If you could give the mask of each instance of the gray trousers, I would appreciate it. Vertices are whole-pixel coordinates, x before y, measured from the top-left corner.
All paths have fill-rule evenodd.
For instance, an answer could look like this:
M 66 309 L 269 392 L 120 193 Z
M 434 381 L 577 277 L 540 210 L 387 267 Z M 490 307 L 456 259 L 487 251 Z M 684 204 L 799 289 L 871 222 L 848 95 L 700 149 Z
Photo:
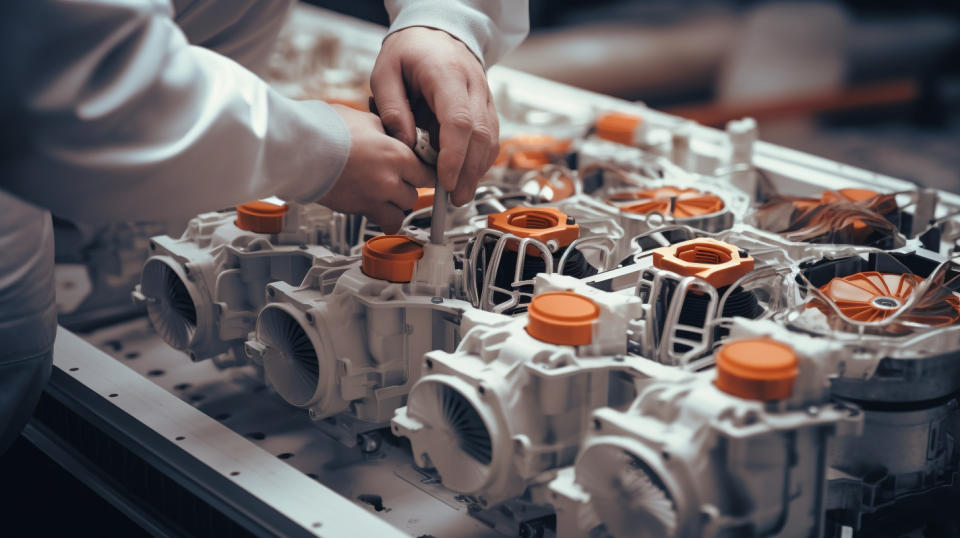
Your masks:
M 52 351 L 43 354 L 20 358 L 0 363 L 0 455 L 15 441 L 30 418 L 51 372 L 53 355 Z

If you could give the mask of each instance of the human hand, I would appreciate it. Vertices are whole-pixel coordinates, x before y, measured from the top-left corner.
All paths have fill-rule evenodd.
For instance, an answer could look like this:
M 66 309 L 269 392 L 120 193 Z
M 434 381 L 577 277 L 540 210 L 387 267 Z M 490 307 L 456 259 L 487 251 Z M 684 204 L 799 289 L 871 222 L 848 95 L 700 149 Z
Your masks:
M 411 209 L 417 200 L 416 187 L 433 187 L 436 183 L 436 172 L 421 161 L 409 146 L 385 133 L 380 120 L 373 114 L 362 112 L 340 105 L 333 105 L 334 110 L 341 116 L 348 128 L 351 139 L 349 156 L 341 174 L 332 187 L 318 202 L 334 210 L 349 213 L 361 213 L 380 226 L 385 233 L 392 234 L 398 231 L 404 217 L 403 211 Z
M 389 133 L 409 146 L 415 142 L 415 120 L 411 105 L 422 98 L 436 117 L 439 127 L 437 174 L 441 183 L 451 194 L 451 201 L 457 205 L 463 205 L 472 199 L 479 181 L 496 159 L 499 149 L 499 122 L 482 65 L 464 44 L 443 31 L 420 27 L 410 27 L 391 34 L 385 39 L 371 76 L 371 88 L 382 123 Z

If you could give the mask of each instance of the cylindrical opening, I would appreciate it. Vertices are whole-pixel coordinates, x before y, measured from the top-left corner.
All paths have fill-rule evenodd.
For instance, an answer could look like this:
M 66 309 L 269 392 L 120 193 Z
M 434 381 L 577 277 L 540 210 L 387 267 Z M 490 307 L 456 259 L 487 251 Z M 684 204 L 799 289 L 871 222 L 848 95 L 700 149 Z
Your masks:
M 682 260 L 693 263 L 716 265 L 728 262 L 732 260 L 732 256 L 728 250 L 707 244 L 694 244 L 687 247 L 682 247 L 677 249 L 676 256 Z
M 258 337 L 272 349 L 265 354 L 263 363 L 265 374 L 279 394 L 292 405 L 302 407 L 309 405 L 313 400 L 318 389 L 320 367 L 315 345 L 299 319 L 284 309 L 276 306 L 268 306 L 261 313 L 258 320 Z
M 170 261 L 157 258 L 149 258 L 145 264 L 141 276 L 141 293 L 148 298 L 147 305 L 148 316 L 157 332 L 165 342 L 176 349 L 185 350 L 193 343 L 198 330 L 198 320 L 196 304 L 184 280 L 182 270 L 173 266 Z
M 540 230 L 555 227 L 560 223 L 554 215 L 547 213 L 530 210 L 528 211 L 520 212 L 513 214 L 508 217 L 508 223 L 513 226 L 520 228 Z

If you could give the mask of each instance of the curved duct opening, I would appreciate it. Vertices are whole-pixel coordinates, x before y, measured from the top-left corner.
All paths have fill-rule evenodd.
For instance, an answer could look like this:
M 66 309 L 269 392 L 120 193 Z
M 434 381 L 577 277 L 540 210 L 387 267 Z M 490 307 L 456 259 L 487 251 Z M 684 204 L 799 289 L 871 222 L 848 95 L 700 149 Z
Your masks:
M 145 263 L 141 278 L 141 292 L 150 299 L 147 303 L 148 315 L 155 329 L 164 341 L 176 349 L 185 350 L 192 344 L 198 329 L 196 304 L 178 271 L 167 261 L 153 258 Z
M 423 436 L 420 441 L 414 443 L 415 449 L 423 452 L 440 474 L 443 484 L 451 490 L 472 495 L 480 494 L 489 481 L 499 457 L 495 451 L 497 437 L 495 428 L 496 423 L 474 387 L 461 379 L 448 376 L 433 376 L 422 379 L 414 388 L 408 400 L 407 413 L 424 423 Z
M 302 407 L 307 405 L 313 400 L 319 386 L 319 361 L 314 344 L 298 319 L 282 308 L 268 306 L 261 313 L 258 320 L 258 335 L 273 351 L 264 355 L 264 365 L 265 373 L 279 394 L 292 405 Z
M 577 465 L 577 480 L 590 495 L 590 506 L 599 522 L 606 526 L 606 530 L 616 536 L 671 537 L 676 536 L 680 522 L 677 507 L 668 489 L 652 468 L 640 458 L 619 446 L 598 443 L 584 453 Z

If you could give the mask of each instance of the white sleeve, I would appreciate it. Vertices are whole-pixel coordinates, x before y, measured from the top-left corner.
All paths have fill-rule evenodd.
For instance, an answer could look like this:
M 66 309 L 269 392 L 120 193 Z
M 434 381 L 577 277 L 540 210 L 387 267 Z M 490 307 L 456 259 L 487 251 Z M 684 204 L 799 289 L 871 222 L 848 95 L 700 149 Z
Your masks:
M 391 20 L 390 33 L 412 26 L 423 26 L 443 30 L 463 42 L 487 68 L 494 64 L 523 41 L 529 31 L 529 0 L 448 0 L 440 3 L 435 0 L 386 0 L 385 4 Z
M 86 222 L 182 218 L 274 194 L 288 200 L 309 201 L 321 196 L 339 176 L 349 152 L 349 132 L 334 110 L 320 101 L 293 101 L 278 94 L 254 74 L 228 58 L 189 43 L 172 19 L 173 13 L 169 0 L 38 0 L 21 3 L 18 23 L 29 29 L 28 39 L 21 39 L 12 67 L 17 89 L 11 93 L 23 140 L 21 154 L 4 160 L 0 187 L 66 218 Z
M 294 0 L 172 0 L 175 11 L 174 21 L 182 30 L 190 43 L 213 50 L 230 58 L 255 72 L 260 73 L 265 67 L 281 29 L 286 21 Z

